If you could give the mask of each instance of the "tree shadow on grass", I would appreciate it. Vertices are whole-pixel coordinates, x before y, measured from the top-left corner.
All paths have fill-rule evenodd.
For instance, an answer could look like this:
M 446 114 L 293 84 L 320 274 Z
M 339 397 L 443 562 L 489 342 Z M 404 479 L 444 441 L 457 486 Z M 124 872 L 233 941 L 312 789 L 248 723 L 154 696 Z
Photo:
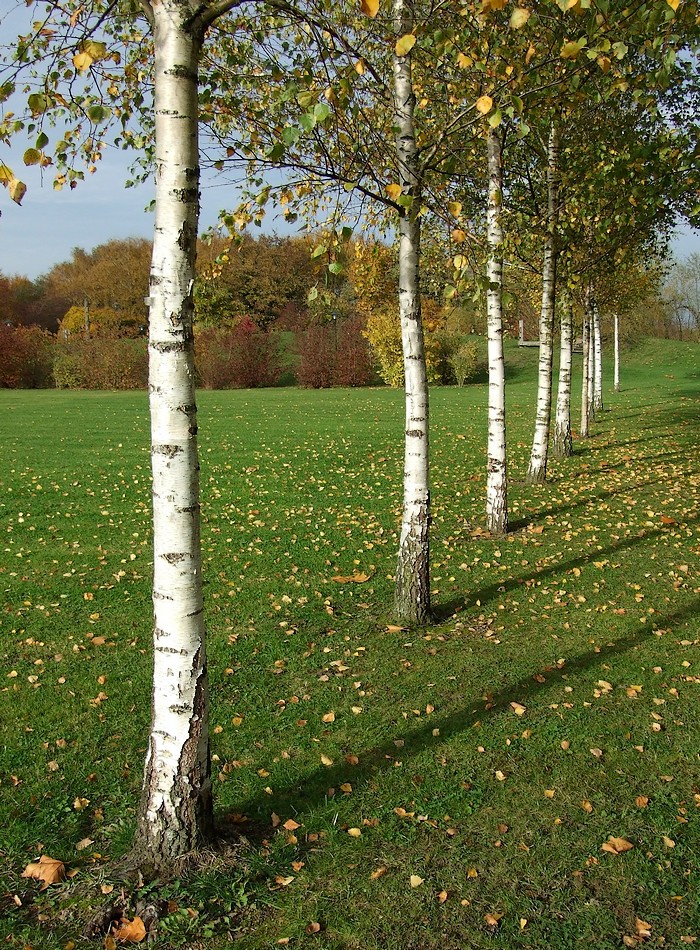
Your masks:
M 485 705 L 482 690 L 458 709 L 441 717 L 430 716 L 430 720 L 363 751 L 359 751 L 357 764 L 353 765 L 344 760 L 329 767 L 322 766 L 312 771 L 301 781 L 278 791 L 271 796 L 262 794 L 241 802 L 235 813 L 227 811 L 217 815 L 217 824 L 225 827 L 241 822 L 241 814 L 249 818 L 242 826 L 243 835 L 250 843 L 259 843 L 274 831 L 269 821 L 260 818 L 275 812 L 283 816 L 292 816 L 302 824 L 305 815 L 327 802 L 328 790 L 352 779 L 354 785 L 368 781 L 379 772 L 393 768 L 397 757 L 397 741 L 401 741 L 400 760 L 406 762 L 429 748 L 436 750 L 456 736 L 471 729 L 477 721 L 484 722 L 511 711 L 510 703 L 515 702 L 527 705 L 540 694 L 560 685 L 571 685 L 575 676 L 600 667 L 602 671 L 612 658 L 626 653 L 656 636 L 651 628 L 636 630 L 600 648 L 586 652 L 560 666 L 541 668 L 533 667 L 532 673 L 494 693 Z M 696 614 L 700 607 L 700 597 L 684 610 L 657 616 L 657 622 L 665 626 L 671 626 Z

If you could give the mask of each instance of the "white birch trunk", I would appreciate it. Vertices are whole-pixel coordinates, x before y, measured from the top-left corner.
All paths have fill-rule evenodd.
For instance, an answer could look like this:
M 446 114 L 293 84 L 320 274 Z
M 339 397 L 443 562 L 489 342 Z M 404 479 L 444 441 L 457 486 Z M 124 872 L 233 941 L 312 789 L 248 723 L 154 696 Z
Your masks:
M 193 291 L 199 204 L 197 72 L 203 33 L 185 26 L 190 12 L 183 0 L 160 0 L 151 7 L 155 58 L 156 216 L 150 286 L 149 365 L 153 490 L 154 576 L 154 673 L 151 727 L 134 855 L 150 877 L 172 868 L 211 832 L 212 814 L 208 727 L 208 704 L 200 545 L 199 471 L 193 357 Z
M 595 361 L 594 388 L 593 398 L 594 410 L 595 413 L 602 412 L 603 408 L 602 362 L 602 341 L 600 312 L 596 304 L 593 311 L 593 330 Z
M 508 529 L 506 439 L 505 375 L 503 349 L 502 291 L 502 267 L 501 246 L 503 238 L 500 217 L 502 202 L 502 150 L 500 133 L 494 128 L 488 133 L 487 152 L 489 181 L 487 209 L 487 239 L 488 249 L 487 272 L 487 322 L 489 375 L 487 468 L 486 527 L 493 534 L 505 534 Z
M 567 294 L 562 301 L 560 324 L 561 328 L 560 359 L 553 445 L 554 454 L 559 458 L 570 457 L 573 453 L 571 425 L 571 380 L 572 358 L 572 339 L 573 335 L 571 303 Z
M 588 305 L 584 309 L 582 328 L 582 373 L 581 396 L 581 407 L 580 438 L 589 438 L 589 410 L 588 395 L 589 369 L 589 357 L 590 351 L 589 344 L 590 330 Z
M 619 315 L 615 312 L 614 319 L 614 392 L 620 392 L 620 356 L 619 333 Z
M 410 55 L 395 56 L 393 66 L 394 119 L 399 180 L 404 194 L 414 199 L 411 208 L 401 208 L 399 216 L 399 280 L 398 295 L 405 375 L 405 454 L 402 521 L 395 586 L 395 610 L 400 623 L 423 624 L 431 619 L 429 555 L 430 495 L 429 484 L 429 405 L 419 281 L 420 227 L 418 215 L 420 200 L 420 184 L 414 122 L 415 96 L 412 83 Z M 393 16 L 397 39 L 411 31 L 414 24 L 405 0 L 393 0 Z
M 595 368 L 595 344 L 593 316 L 593 304 L 592 301 L 588 315 L 588 365 L 587 388 L 587 397 L 589 421 L 593 420 L 595 416 L 594 388 Z
M 534 436 L 526 483 L 531 484 L 543 483 L 546 479 L 547 460 L 551 418 L 553 349 L 553 328 L 556 288 L 557 232 L 559 201 L 559 182 L 558 161 L 559 147 L 556 123 L 552 122 L 547 153 L 547 183 L 548 191 L 547 236 L 545 243 L 543 267 L 543 285 L 539 332 L 539 355 L 537 405 Z

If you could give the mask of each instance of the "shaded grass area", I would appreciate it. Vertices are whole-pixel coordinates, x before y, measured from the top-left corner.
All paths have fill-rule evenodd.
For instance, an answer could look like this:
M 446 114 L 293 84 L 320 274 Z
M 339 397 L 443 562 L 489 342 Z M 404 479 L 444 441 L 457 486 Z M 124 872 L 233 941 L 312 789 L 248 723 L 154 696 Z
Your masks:
M 533 417 L 536 350 L 510 350 L 509 429 L 511 534 L 500 541 L 483 535 L 485 387 L 435 390 L 432 397 L 433 585 L 438 622 L 421 631 L 393 627 L 390 609 L 401 491 L 402 394 L 388 390 L 201 393 L 202 487 L 217 819 L 228 846 L 185 879 L 139 895 L 168 903 L 155 946 L 270 948 L 282 939 L 332 948 L 607 947 L 642 944 L 679 946 L 700 934 L 698 905 L 700 770 L 698 577 L 698 348 L 658 342 L 626 353 L 621 394 L 606 390 L 606 408 L 571 460 L 552 462 L 547 486 L 524 486 Z M 0 393 L 3 610 L 0 629 L 0 936 L 9 946 L 57 948 L 80 939 L 89 910 L 120 892 L 109 863 L 127 850 L 133 831 L 150 711 L 150 500 L 147 405 L 143 394 Z M 42 893 L 19 873 L 42 850 L 79 872 L 71 881 Z M 634 845 L 623 854 L 600 850 L 611 835 Z M 335 582 L 356 570 L 371 576 L 363 585 Z

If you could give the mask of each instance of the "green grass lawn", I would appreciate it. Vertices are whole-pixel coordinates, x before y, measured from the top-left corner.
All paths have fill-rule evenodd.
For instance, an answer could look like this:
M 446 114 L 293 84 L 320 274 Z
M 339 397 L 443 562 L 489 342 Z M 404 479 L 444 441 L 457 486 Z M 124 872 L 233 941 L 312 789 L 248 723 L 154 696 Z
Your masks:
M 524 486 L 534 415 L 536 350 L 509 349 L 508 408 L 511 534 L 497 541 L 482 534 L 485 484 L 485 385 L 434 390 L 431 401 L 434 626 L 414 631 L 391 626 L 392 583 L 401 497 L 403 394 L 386 389 L 329 391 L 274 390 L 200 393 L 202 497 L 217 818 L 227 844 L 188 878 L 128 897 L 131 916 L 147 900 L 165 910 L 155 948 L 315 946 L 340 950 L 456 950 L 464 948 L 680 947 L 700 938 L 700 629 L 698 563 L 700 352 L 697 346 L 655 341 L 623 354 L 622 393 L 605 388 L 606 407 L 570 460 L 551 463 L 546 486 Z M 49 950 L 80 944 L 89 913 L 121 894 L 109 863 L 129 849 L 150 717 L 151 562 L 148 418 L 146 395 L 2 391 L 0 395 L 0 525 L 4 541 L 0 563 L 0 940 L 3 946 Z M 42 852 L 64 861 L 75 876 L 42 892 L 20 872 Z M 334 575 L 369 574 L 366 584 L 339 584 Z

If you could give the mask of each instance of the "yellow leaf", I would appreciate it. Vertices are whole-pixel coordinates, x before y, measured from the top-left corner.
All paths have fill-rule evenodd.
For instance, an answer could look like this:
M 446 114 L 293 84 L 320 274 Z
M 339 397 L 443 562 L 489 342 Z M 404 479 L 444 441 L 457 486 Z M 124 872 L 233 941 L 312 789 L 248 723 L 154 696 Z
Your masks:
M 448 203 L 448 209 L 451 215 L 458 218 L 461 213 L 462 209 L 462 203 L 457 201 L 452 201 Z
M 380 877 L 387 873 L 388 868 L 384 866 L 380 866 L 372 872 L 370 876 L 372 880 L 376 880 Z
M 583 800 L 581 803 L 581 807 L 585 812 L 589 813 L 589 814 L 593 812 L 593 806 L 591 802 L 587 800 Z
M 400 57 L 405 56 L 412 50 L 416 42 L 416 36 L 413 34 L 405 34 L 396 42 L 395 51 L 396 55 Z
M 648 797 L 642 795 L 636 796 L 635 803 L 639 809 L 647 808 L 649 801 Z
M 137 915 L 133 920 L 123 917 L 119 922 L 113 933 L 114 938 L 119 941 L 124 942 L 138 943 L 144 940 L 146 936 L 146 930 L 143 920 Z
M 410 886 L 413 888 L 419 887 L 424 881 L 424 879 L 417 875 L 410 875 Z
M 330 579 L 338 583 L 365 583 L 370 579 L 370 575 L 362 573 L 356 572 L 352 575 L 346 576 L 334 576 Z M 393 186 L 388 186 L 387 190 Z
M 80 72 L 86 71 L 93 64 L 93 59 L 88 52 L 83 51 L 76 54 L 73 58 L 73 63 L 76 69 Z
M 575 59 L 578 55 L 580 51 L 580 48 L 578 43 L 574 41 L 570 41 L 563 45 L 560 51 L 560 57 L 564 59 Z
M 510 26 L 514 29 L 518 29 L 526 24 L 530 16 L 530 11 L 522 7 L 516 7 L 513 11 L 510 18 Z
M 394 183 L 387 186 L 386 191 L 390 199 L 394 201 L 397 201 L 403 191 L 400 185 Z
M 361 9 L 363 13 L 371 18 L 375 18 L 377 15 L 379 7 L 379 0 L 360 0 Z
M 293 819 L 289 819 L 282 825 L 286 830 L 291 831 L 297 830 L 301 825 Z
M 544 792 L 545 797 L 552 799 L 555 797 L 555 790 L 553 789 L 546 789 Z
M 355 838 L 359 838 L 362 834 L 361 829 L 356 827 L 352 827 L 347 830 L 348 835 Z
M 506 777 L 506 775 L 500 770 L 495 771 L 495 776 L 498 781 L 505 781 Z
M 28 864 L 22 873 L 22 878 L 29 878 L 43 881 L 41 889 L 42 891 L 52 884 L 57 883 L 63 880 L 65 876 L 65 865 L 59 860 L 50 858 L 48 855 L 41 855 L 38 862 Z
M 365 65 L 363 60 L 359 58 L 354 65 L 355 72 L 360 76 L 364 74 L 365 70 Z
M 526 65 L 528 65 L 534 56 L 536 52 L 535 46 L 530 45 L 526 54 L 525 61 Z
M 493 101 L 491 97 L 487 95 L 483 95 L 476 101 L 475 106 L 477 110 L 480 114 L 485 115 L 490 111 L 493 105 Z
M 510 705 L 516 715 L 520 717 L 524 715 L 526 711 L 526 707 L 521 704 L 517 702 L 513 701 Z
M 329 767 L 333 765 L 333 760 L 325 754 L 321 754 L 321 762 L 327 767 Z
M 331 723 L 335 722 L 335 714 L 332 710 L 322 716 L 322 721 L 325 723 Z
M 609 71 L 611 64 L 611 60 L 606 56 L 599 56 L 596 61 L 599 66 L 604 73 L 606 73 Z
M 663 836 L 662 838 L 664 845 L 668 848 L 675 848 L 676 844 L 674 840 L 666 836 Z
M 488 926 L 493 927 L 497 927 L 500 921 L 504 915 L 502 912 L 496 912 L 492 913 L 488 913 L 483 916 Z
M 667 2 L 674 12 L 676 11 L 679 5 L 680 1 L 681 0 L 667 0 Z
M 10 197 L 14 202 L 20 205 L 23 198 L 26 192 L 26 185 L 18 179 L 12 178 L 7 184 Z
M 460 52 L 457 57 L 457 64 L 459 68 L 467 68 L 473 65 L 473 61 L 472 58 L 465 54 Z
M 451 236 L 452 240 L 456 243 L 463 243 L 467 238 L 466 232 L 462 229 L 457 228 L 451 232 Z

